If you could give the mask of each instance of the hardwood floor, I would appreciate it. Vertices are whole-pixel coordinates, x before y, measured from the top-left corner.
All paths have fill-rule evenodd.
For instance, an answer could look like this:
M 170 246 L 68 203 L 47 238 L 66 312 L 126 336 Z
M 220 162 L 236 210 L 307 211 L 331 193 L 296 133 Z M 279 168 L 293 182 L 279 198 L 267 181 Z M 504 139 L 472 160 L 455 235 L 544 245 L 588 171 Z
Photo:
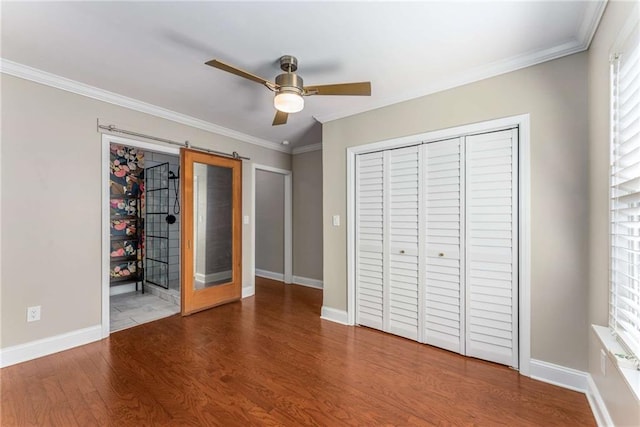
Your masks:
M 184 318 L 177 315 L 114 333 L 108 339 L 1 370 L 2 411 L 0 421 L 1 426 L 39 425 L 77 426 L 127 426 L 160 425 L 183 426 L 311 425 L 332 426 L 424 425 L 593 426 L 595 422 L 584 395 L 527 378 L 506 367 L 461 356 L 370 329 L 344 326 L 319 319 L 322 291 L 298 286 L 288 286 L 266 279 L 257 279 L 256 296 Z

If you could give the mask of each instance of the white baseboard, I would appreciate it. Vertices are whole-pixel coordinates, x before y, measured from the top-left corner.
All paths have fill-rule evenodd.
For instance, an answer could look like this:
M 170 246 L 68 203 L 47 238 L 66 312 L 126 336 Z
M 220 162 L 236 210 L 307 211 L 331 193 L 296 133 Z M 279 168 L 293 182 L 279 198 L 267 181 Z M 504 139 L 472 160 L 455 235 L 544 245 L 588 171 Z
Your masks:
M 321 318 L 327 320 L 345 325 L 349 325 L 348 320 L 348 315 L 346 311 L 336 309 L 324 306 L 322 306 L 321 313 Z
M 126 284 L 109 287 L 109 295 L 112 296 L 121 294 L 126 293 L 134 292 L 136 289 L 136 284 L 134 283 L 130 283 Z
M 321 280 L 313 279 L 300 276 L 295 276 L 294 274 L 293 279 L 293 283 L 296 284 L 305 286 L 319 289 L 323 289 L 323 281 Z
M 62 351 L 102 339 L 102 325 L 94 326 L 50 337 L 18 345 L 0 349 L 0 366 L 2 368 Z
M 588 373 L 543 361 L 532 359 L 530 361 L 530 374 L 531 378 L 535 379 L 579 392 L 586 393 L 588 385 L 587 383 Z
M 255 287 L 243 287 L 242 290 L 242 298 L 246 298 L 255 295 Z
M 195 280 L 199 282 L 205 283 L 209 283 L 218 281 L 223 279 L 227 279 L 232 277 L 232 273 L 231 269 L 226 271 L 206 274 L 199 273 L 195 273 Z
M 597 424 L 600 427 L 613 427 L 614 425 L 613 421 L 607 409 L 603 399 L 591 375 L 587 375 L 587 390 L 586 395 L 593 414 Z
M 255 271 L 255 275 L 261 277 L 280 281 L 284 282 L 284 274 L 282 273 L 273 272 L 256 268 Z

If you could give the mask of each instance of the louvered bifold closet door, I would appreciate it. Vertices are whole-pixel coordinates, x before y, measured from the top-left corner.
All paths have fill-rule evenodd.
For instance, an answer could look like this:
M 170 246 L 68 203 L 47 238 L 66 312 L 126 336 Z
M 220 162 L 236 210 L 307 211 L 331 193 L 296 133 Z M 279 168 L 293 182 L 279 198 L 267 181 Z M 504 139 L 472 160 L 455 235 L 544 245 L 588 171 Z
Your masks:
M 419 246 L 418 242 L 419 230 L 419 188 L 420 174 L 419 155 L 420 145 L 386 151 L 388 158 L 388 199 L 388 241 L 389 267 L 387 284 L 386 305 L 388 316 L 385 330 L 404 337 L 417 340 L 418 336 L 420 311 L 419 302 Z
M 518 240 L 517 129 L 509 130 L 466 137 L 466 292 L 466 354 L 472 356 L 514 367 L 518 367 Z
M 363 325 L 383 330 L 383 199 L 384 193 L 383 182 L 384 168 L 382 152 L 358 155 L 356 166 L 356 215 L 357 219 L 356 234 L 356 305 L 357 323 Z
M 423 167 L 423 190 L 426 221 L 425 234 L 425 247 L 424 280 L 425 286 L 424 339 L 425 343 L 457 352 L 464 353 L 464 298 L 462 281 L 463 255 L 460 250 L 463 237 L 463 210 L 464 192 L 461 184 L 464 180 L 462 175 L 464 171 L 461 167 L 464 153 L 461 146 L 461 138 L 452 139 L 425 144 L 422 161 Z

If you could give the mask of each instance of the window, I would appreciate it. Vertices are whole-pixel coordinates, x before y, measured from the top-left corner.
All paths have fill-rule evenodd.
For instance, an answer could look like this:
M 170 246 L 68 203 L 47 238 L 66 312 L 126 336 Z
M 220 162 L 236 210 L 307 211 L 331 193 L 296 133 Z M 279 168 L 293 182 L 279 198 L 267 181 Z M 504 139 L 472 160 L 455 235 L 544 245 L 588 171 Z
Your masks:
M 640 355 L 640 48 L 637 18 L 623 28 L 620 42 L 612 55 L 611 72 L 611 158 L 610 217 L 611 221 L 610 256 L 610 290 L 609 325 L 622 345 L 638 359 Z

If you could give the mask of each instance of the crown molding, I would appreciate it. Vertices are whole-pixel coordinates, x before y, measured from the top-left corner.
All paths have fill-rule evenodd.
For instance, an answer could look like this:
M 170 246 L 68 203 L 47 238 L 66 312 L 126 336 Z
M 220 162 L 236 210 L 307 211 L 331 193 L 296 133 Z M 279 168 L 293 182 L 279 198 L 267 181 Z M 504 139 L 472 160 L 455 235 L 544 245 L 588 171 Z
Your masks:
M 558 46 L 529 54 L 525 54 L 472 69 L 459 75 L 431 82 L 427 85 L 383 100 L 372 107 L 344 110 L 331 114 L 313 117 L 321 123 L 324 123 L 392 105 L 473 83 L 535 65 L 548 61 L 583 51 L 582 43 L 577 40 L 573 40 Z M 416 97 L 416 93 L 421 94 Z
M 599 1 L 594 1 L 588 2 L 580 29 L 579 30 L 578 38 L 582 43 L 585 50 L 588 49 L 594 36 L 607 4 L 608 0 L 603 0 Z
M 375 105 L 362 108 L 347 109 L 326 115 L 314 116 L 316 120 L 323 124 L 328 122 L 414 99 L 497 76 L 587 50 L 596 31 L 608 0 L 589 2 L 576 38 L 559 45 L 546 49 L 531 52 L 472 69 L 451 78 L 442 79 L 397 95 L 383 100 Z
M 125 96 L 69 79 L 0 57 L 0 72 L 6 74 L 98 100 L 130 109 L 217 134 L 228 137 L 260 147 L 290 154 L 292 149 L 283 146 L 279 143 L 252 136 L 199 119 Z
M 295 147 L 293 148 L 291 154 L 295 155 L 309 152 L 322 150 L 322 143 L 315 143 L 317 144 L 303 145 L 305 146 Z

